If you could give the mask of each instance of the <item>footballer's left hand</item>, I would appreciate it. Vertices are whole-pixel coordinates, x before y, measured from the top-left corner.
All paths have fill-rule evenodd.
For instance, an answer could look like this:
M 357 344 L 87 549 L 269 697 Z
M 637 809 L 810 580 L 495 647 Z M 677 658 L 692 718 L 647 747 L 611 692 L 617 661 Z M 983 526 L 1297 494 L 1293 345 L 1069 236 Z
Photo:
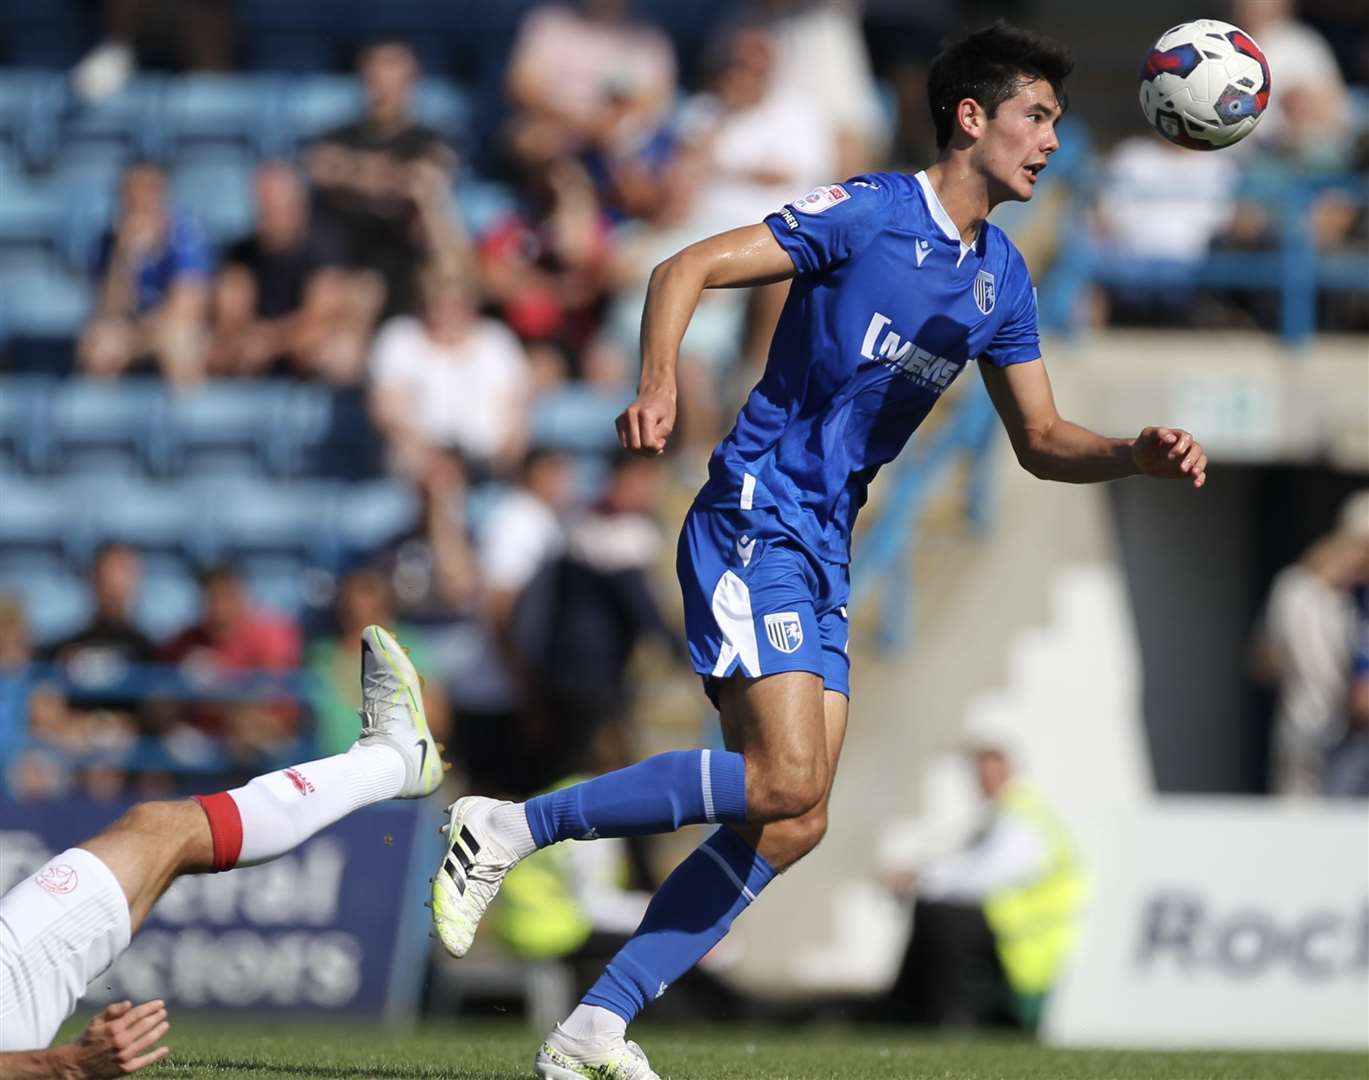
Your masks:
M 1146 427 L 1134 440 L 1131 450 L 1133 460 L 1139 472 L 1148 476 L 1165 479 L 1191 479 L 1194 489 L 1200 488 L 1205 485 L 1208 459 L 1199 442 L 1187 431 L 1162 427 Z

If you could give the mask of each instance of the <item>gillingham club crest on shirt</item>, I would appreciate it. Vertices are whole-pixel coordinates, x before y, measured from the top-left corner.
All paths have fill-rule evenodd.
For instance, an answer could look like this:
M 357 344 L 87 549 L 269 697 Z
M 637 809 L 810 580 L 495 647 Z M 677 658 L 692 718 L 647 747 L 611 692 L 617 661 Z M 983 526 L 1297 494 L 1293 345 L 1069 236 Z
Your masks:
M 796 651 L 803 643 L 803 630 L 797 611 L 789 611 L 765 615 L 764 622 L 767 638 L 772 646 L 781 653 L 790 654 Z
M 976 304 L 982 314 L 987 315 L 992 312 L 995 302 L 995 286 L 993 274 L 988 271 L 980 269 L 977 273 L 973 287 L 973 293 Z

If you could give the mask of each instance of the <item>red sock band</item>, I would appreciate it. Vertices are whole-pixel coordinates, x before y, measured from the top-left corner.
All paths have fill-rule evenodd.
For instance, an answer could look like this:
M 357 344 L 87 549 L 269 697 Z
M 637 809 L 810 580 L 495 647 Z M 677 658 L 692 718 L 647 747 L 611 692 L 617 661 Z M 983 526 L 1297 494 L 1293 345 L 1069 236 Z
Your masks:
M 236 864 L 242 847 L 243 833 L 240 811 L 231 796 L 226 791 L 204 796 L 193 796 L 205 812 L 210 827 L 213 847 L 213 871 L 231 870 Z

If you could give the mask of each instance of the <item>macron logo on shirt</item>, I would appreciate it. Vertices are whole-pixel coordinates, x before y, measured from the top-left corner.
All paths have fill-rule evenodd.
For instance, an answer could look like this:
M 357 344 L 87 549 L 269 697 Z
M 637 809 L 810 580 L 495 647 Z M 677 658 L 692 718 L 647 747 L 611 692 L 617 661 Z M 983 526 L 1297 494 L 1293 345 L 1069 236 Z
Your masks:
M 911 340 L 904 341 L 898 333 L 891 329 L 880 338 L 881 332 L 892 323 L 892 318 L 875 311 L 868 325 L 861 349 L 861 356 L 870 360 L 877 360 L 899 373 L 939 391 L 947 387 L 962 367 L 960 362 L 935 355 L 919 347 Z

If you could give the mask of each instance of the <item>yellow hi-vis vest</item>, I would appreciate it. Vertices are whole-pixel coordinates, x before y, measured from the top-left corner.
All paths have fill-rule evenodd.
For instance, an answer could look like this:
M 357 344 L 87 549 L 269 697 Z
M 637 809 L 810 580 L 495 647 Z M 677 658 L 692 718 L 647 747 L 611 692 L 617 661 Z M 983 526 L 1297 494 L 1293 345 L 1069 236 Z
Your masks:
M 1075 946 L 1087 884 L 1078 866 L 1073 846 L 1053 812 L 1029 786 L 1013 779 L 997 797 L 998 812 L 1014 816 L 1034 829 L 1044 842 L 1047 850 L 1047 869 L 1039 879 L 1029 884 L 1001 889 L 989 896 L 984 904 L 985 917 L 994 934 L 998 954 L 1011 988 L 1020 995 L 1044 994 L 1053 986 L 1062 963 Z
M 517 955 L 526 959 L 544 960 L 568 956 L 586 943 L 594 927 L 571 890 L 569 864 L 574 855 L 571 843 L 561 843 L 539 850 L 523 860 L 506 875 L 490 916 L 499 939 Z M 564 779 L 546 790 L 554 791 L 588 778 L 575 776 Z M 626 881 L 627 869 L 624 864 L 621 877 Z

